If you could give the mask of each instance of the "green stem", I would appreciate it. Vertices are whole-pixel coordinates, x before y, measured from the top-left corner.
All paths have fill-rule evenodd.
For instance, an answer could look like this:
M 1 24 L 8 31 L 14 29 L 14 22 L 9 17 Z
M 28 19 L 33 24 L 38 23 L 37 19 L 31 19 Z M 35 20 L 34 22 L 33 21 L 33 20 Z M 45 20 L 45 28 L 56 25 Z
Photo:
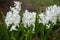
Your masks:
M 23 40 L 24 36 L 23 34 L 19 40 Z
M 54 34 L 55 34 L 60 30 L 60 26 L 55 32 Z
M 11 32 L 11 40 L 13 40 L 13 32 Z
M 44 40 L 44 26 L 39 27 L 42 29 L 40 31 L 41 35 L 41 40 Z
M 32 36 L 31 35 L 30 40 L 32 40 Z
M 26 40 L 27 40 L 27 34 L 25 39 Z
M 21 33 L 23 33 L 22 36 L 24 35 L 24 31 L 25 33 L 22 23 L 21 25 L 20 23 L 19 28 L 15 36 L 16 39 L 21 39 L 19 37 L 21 36 L 17 36 Z
M 15 40 L 14 33 L 12 30 L 11 35 L 11 40 Z
M 60 30 L 60 26 L 53 34 L 52 36 L 56 35 L 56 33 Z
M 5 23 L 5 16 L 1 10 L 2 19 Z
M 53 27 L 54 27 L 52 24 L 51 26 L 48 30 L 44 38 L 46 40 L 47 40 L 50 35 L 51 32 Z

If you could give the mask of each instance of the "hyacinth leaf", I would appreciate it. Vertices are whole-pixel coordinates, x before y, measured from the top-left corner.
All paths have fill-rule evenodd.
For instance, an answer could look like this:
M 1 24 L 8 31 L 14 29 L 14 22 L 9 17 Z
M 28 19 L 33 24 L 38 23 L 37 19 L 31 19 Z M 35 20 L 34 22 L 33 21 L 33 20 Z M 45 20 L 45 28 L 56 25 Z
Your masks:
M 44 40 L 44 27 L 46 27 L 42 24 L 40 24 L 40 36 L 41 40 Z
M 16 40 L 15 37 L 15 31 L 11 31 L 10 33 L 12 34 L 10 34 L 11 36 L 10 40 Z
M 57 39 L 59 39 L 60 38 L 60 34 L 56 34 L 53 36 Z
M 32 25 L 31 25 L 27 32 L 27 40 L 32 40 L 32 35 L 33 37 L 32 33 L 33 29 L 32 31 L 33 27 Z
M 49 29 L 48 28 L 46 35 L 45 33 L 44 39 L 47 40 L 49 37 L 52 30 L 54 26 L 52 24 Z
M 21 37 L 21 36 L 25 35 L 23 34 L 24 32 L 23 24 L 21 24 L 20 23 L 19 28 L 15 36 L 15 38 L 19 40 Z M 20 34 L 21 34 L 21 35 L 20 36 Z M 19 36 L 18 37 L 18 35 L 19 35 Z
M 60 31 L 60 27 L 56 26 L 59 28 L 55 29 L 55 31 L 52 36 L 54 37 L 58 36 L 56 34 Z
M 19 39 L 21 35 L 19 36 L 17 35 L 21 34 L 21 32 L 20 28 L 19 28 L 15 36 L 16 39 Z M 19 25 L 19 27 L 20 27 L 20 26 Z
M 41 28 L 39 26 L 39 22 L 38 24 L 39 20 L 39 16 L 37 16 L 41 13 L 41 9 L 39 7 L 38 9 L 38 13 L 37 11 L 35 22 L 35 26 L 36 34 L 38 34 L 39 30 L 37 29 Z
M 2 19 L 5 23 L 5 16 L 1 10 Z
M 9 40 L 8 32 L 7 28 L 4 24 L 0 24 L 0 40 Z
M 60 24 L 57 24 L 53 27 L 56 29 L 60 27 Z

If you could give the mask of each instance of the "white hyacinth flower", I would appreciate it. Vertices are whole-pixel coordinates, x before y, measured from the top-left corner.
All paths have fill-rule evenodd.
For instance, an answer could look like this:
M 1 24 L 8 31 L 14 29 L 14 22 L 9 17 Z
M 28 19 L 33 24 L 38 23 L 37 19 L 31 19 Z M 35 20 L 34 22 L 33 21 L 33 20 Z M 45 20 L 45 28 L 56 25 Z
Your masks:
M 39 22 L 39 23 L 43 23 L 44 25 L 48 23 L 48 18 L 44 16 L 46 15 L 43 13 L 39 14 L 40 17 Z M 47 18 L 47 19 L 46 20 L 46 18 Z
M 48 9 L 47 7 L 46 14 L 46 16 L 50 18 L 49 20 L 55 24 L 56 24 L 57 18 L 60 14 L 60 6 L 54 5 L 52 7 L 51 5 Z
M 41 13 L 39 15 L 40 16 L 39 23 L 43 23 L 44 25 L 50 24 L 48 22 L 51 21 L 53 24 L 56 24 L 57 18 L 58 16 L 60 16 L 60 6 L 54 5 L 47 8 L 46 8 L 46 12 L 45 13 Z M 48 29 L 50 26 L 48 26 Z M 60 18 L 60 17 L 59 17 Z
M 18 2 L 18 1 L 14 1 L 14 7 L 10 7 L 10 11 L 9 12 L 8 11 L 5 19 L 5 21 L 7 25 L 7 29 L 11 24 L 12 26 L 10 30 L 11 32 L 12 30 L 18 30 L 16 29 L 16 26 L 18 26 L 20 22 L 20 15 L 19 14 L 21 10 L 21 5 L 22 3 Z M 13 24 L 13 25 L 12 24 Z
M 27 10 L 26 9 L 24 15 L 23 13 L 22 23 L 23 23 L 25 28 L 27 28 L 27 24 L 29 27 L 31 25 L 35 26 L 35 22 L 36 14 L 35 12 L 30 12 Z

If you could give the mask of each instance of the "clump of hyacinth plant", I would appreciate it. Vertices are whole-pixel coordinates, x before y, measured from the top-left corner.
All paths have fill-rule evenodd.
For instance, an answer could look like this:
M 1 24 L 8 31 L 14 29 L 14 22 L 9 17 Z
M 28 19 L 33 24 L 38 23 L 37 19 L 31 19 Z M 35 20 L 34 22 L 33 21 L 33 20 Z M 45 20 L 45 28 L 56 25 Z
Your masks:
M 6 16 L 5 21 L 7 25 L 7 28 L 9 28 L 10 25 L 12 25 L 12 26 L 11 28 L 10 31 L 12 31 L 12 30 L 18 30 L 14 27 L 19 26 L 19 23 L 20 23 L 20 15 L 19 14 L 21 10 L 21 5 L 23 3 L 17 2 L 17 1 L 14 1 L 14 7 L 10 7 L 10 11 L 9 12 L 8 11 Z M 13 24 L 13 25 L 12 25 Z
M 50 34 L 55 25 L 60 24 L 59 22 L 60 22 L 60 6 L 54 5 L 53 6 L 50 6 L 46 8 L 45 12 L 41 12 L 41 9 L 38 9 L 38 12 L 30 12 L 27 10 L 24 11 L 24 13 L 22 13 L 22 15 L 18 14 L 21 13 L 21 4 L 23 3 L 18 1 L 14 1 L 14 6 L 12 7 L 10 6 L 10 9 L 9 12 L 8 11 L 6 17 L 5 17 L 5 23 L 6 23 L 6 26 L 4 26 L 4 24 L 0 26 L 4 26 L 5 29 L 7 30 L 4 30 L 4 32 L 3 31 L 1 28 L 0 30 L 2 30 L 1 32 L 5 33 L 4 35 L 6 35 L 4 36 L 5 38 L 3 38 L 3 40 L 5 39 L 5 40 L 33 40 L 35 37 L 39 37 L 40 38 L 40 40 L 48 40 L 49 37 L 50 37 Z M 3 28 L 3 27 L 2 27 Z M 5 27 L 6 27 L 6 28 Z M 6 33 L 5 32 L 6 32 Z M 5 36 L 6 36 L 6 37 Z M 1 40 L 2 40 L 2 39 Z
M 42 33 L 41 37 L 44 37 L 40 39 L 43 40 L 47 40 L 47 38 L 48 38 L 50 33 L 54 27 L 56 24 L 57 26 L 57 20 L 60 21 L 59 17 L 60 19 L 59 15 L 60 17 L 60 6 L 55 5 L 47 7 L 45 12 L 39 14 L 40 20 L 39 18 L 39 23 L 42 23 L 45 27 L 46 25 L 45 29 L 46 27 L 47 31 L 45 35 L 44 36 L 44 31 L 43 33 L 44 29 L 42 27 L 43 31 L 41 30 L 42 31 L 41 35 Z

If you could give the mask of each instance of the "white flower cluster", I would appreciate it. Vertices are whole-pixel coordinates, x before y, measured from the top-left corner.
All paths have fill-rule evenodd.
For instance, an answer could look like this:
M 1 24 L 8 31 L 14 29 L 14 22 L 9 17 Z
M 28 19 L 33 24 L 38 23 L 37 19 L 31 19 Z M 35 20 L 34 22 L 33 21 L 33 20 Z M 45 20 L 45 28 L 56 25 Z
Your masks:
M 42 13 L 39 14 L 40 20 L 39 18 L 39 23 L 42 23 L 48 27 L 47 30 L 50 26 L 51 25 L 47 22 L 51 21 L 53 24 L 56 24 L 57 18 L 58 18 L 60 22 L 60 6 L 54 5 L 52 6 L 48 6 L 50 7 L 46 8 L 46 11 Z M 20 15 L 19 14 L 21 10 L 21 4 L 23 3 L 15 1 L 14 2 L 14 7 L 10 7 L 10 11 L 8 12 L 7 13 L 5 21 L 7 25 L 7 29 L 11 24 L 13 24 L 10 30 L 10 31 L 15 30 L 17 30 L 15 27 L 19 25 L 20 21 Z M 34 26 L 32 30 L 36 29 L 35 28 L 35 24 L 36 12 L 30 12 L 27 10 L 26 9 L 24 14 L 23 12 L 22 23 L 23 23 L 25 28 L 27 28 L 27 25 L 29 28 L 31 24 L 32 25 Z
M 23 23 L 25 28 L 27 28 L 27 25 L 29 28 L 32 24 L 33 26 L 32 33 L 34 33 L 35 29 L 35 24 L 36 12 L 30 12 L 27 10 L 26 9 L 24 15 L 23 13 L 22 23 Z
M 30 12 L 27 10 L 26 9 L 24 15 L 23 13 L 22 24 L 23 22 L 25 29 L 27 25 L 28 26 L 30 27 L 30 25 L 31 25 L 35 26 L 35 22 L 36 14 L 35 12 Z
M 11 28 L 10 31 L 15 30 L 17 30 L 15 27 L 19 25 L 20 21 L 20 15 L 19 15 L 21 8 L 21 4 L 23 3 L 16 1 L 14 1 L 14 7 L 10 7 L 10 11 L 9 12 L 8 11 L 5 19 L 6 25 L 7 23 L 7 29 L 11 24 L 12 26 Z M 13 24 L 14 25 L 12 25 L 12 24 Z
M 54 5 L 52 6 L 51 6 L 47 8 L 46 7 L 46 12 L 42 13 L 39 14 L 40 17 L 39 22 L 39 23 L 43 23 L 45 25 L 46 23 L 47 25 L 49 21 L 50 21 L 55 24 L 56 24 L 57 19 L 58 15 L 60 19 L 60 6 Z

